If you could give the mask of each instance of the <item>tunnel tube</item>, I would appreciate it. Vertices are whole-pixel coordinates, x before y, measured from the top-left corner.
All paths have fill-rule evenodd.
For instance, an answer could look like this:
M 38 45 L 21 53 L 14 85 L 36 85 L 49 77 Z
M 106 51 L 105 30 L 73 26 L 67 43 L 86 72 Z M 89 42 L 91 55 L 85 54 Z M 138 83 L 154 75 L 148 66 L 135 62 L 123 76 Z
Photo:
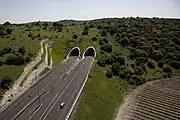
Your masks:
M 82 60 L 83 59 L 87 56 L 91 56 L 95 58 L 96 56 L 96 51 L 94 47 L 92 46 L 91 46 L 87 48 L 84 52 L 82 56 Z
M 71 49 L 68 54 L 66 58 L 67 60 L 69 57 L 76 56 L 79 58 L 80 58 L 80 48 L 79 47 L 75 47 Z

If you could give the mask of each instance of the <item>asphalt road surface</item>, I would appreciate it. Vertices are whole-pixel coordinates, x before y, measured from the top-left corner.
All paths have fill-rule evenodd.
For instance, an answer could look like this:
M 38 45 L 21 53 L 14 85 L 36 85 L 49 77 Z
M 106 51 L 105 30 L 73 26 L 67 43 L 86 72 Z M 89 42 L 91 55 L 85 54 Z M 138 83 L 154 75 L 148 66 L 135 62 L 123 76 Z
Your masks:
M 65 119 L 69 112 L 84 82 L 89 69 L 90 68 L 94 58 L 92 57 L 87 57 L 84 59 L 78 62 L 77 57 L 71 57 L 59 65 L 46 76 L 42 79 L 40 80 L 26 92 L 19 98 L 3 111 L 0 114 L 0 120 L 65 120 Z M 65 101 L 65 105 L 61 110 L 60 108 L 60 104 Z M 76 66 L 74 64 L 78 63 Z

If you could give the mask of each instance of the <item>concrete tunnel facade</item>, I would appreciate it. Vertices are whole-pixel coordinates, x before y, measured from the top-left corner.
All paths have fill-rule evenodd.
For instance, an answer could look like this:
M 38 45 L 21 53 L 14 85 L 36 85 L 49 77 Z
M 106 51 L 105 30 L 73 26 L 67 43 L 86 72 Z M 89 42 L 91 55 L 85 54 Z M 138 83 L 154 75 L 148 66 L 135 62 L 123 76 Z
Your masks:
M 68 54 L 66 58 L 72 57 L 73 56 L 78 56 L 76 57 L 80 58 L 80 48 L 79 47 L 75 47 L 71 49 Z
M 84 52 L 82 56 L 82 60 L 83 59 L 87 56 L 91 56 L 95 58 L 96 56 L 96 51 L 94 47 L 92 46 L 91 46 L 87 48 Z

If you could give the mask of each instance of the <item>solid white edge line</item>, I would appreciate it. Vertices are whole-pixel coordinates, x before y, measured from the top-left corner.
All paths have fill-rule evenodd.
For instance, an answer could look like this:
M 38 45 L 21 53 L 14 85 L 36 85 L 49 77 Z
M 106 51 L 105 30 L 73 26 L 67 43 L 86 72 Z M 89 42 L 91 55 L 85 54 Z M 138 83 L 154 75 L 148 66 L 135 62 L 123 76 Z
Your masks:
M 88 76 L 90 72 L 92 65 L 94 61 L 94 57 L 92 63 L 91 61 L 91 66 L 90 66 L 86 76 L 85 81 L 83 84 L 83 85 L 80 90 L 80 91 L 77 96 L 72 106 L 65 119 L 65 120 L 69 120 L 69 118 L 77 102 L 79 98 L 86 83 L 88 79 Z

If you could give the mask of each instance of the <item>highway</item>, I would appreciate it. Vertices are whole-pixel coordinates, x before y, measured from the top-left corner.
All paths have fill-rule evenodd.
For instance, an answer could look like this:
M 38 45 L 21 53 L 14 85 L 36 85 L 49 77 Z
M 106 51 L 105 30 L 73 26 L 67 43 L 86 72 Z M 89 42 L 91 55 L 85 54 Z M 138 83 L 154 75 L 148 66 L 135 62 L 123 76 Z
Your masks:
M 69 58 L 65 61 L 57 66 L 49 73 L 43 78 L 40 80 L 26 92 L 9 106 L 3 111 L 0 114 L 0 120 L 65 120 L 71 108 L 85 81 L 85 79 L 94 59 L 94 58 L 89 56 L 87 57 L 86 58 L 82 60 L 78 60 L 77 57 L 71 57 Z M 62 102 L 65 102 L 65 105 L 63 109 L 59 109 Z

